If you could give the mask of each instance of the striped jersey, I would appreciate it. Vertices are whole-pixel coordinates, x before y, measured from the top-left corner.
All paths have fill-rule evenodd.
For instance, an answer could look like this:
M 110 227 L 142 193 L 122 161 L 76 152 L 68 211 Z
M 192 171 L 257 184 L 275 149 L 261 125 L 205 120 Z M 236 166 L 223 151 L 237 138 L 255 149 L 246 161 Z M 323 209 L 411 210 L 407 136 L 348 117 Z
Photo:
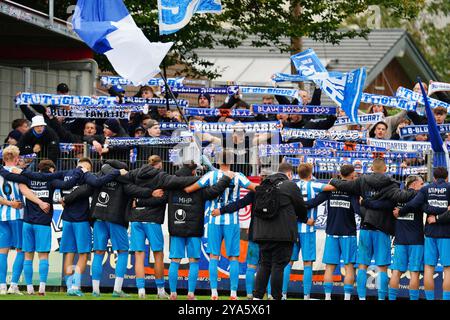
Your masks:
M 316 197 L 318 193 L 322 192 L 326 184 L 313 181 L 313 180 L 308 181 L 300 180 L 297 184 L 301 191 L 303 198 L 305 202 L 312 199 Z M 315 232 L 315 226 L 310 226 L 304 223 L 298 223 L 298 232 L 302 233 Z M 317 207 L 309 209 L 307 213 L 308 219 L 310 218 L 317 219 L 318 212 L 318 208 Z
M 239 220 L 238 211 L 229 214 L 221 215 L 214 217 L 211 214 L 214 209 L 219 209 L 229 203 L 235 202 L 240 199 L 240 188 L 247 188 L 251 183 L 246 176 L 241 173 L 236 173 L 229 186 L 220 196 L 215 199 L 206 202 L 205 207 L 205 217 L 209 224 L 226 225 L 239 224 Z M 223 171 L 219 170 L 215 170 L 207 173 L 197 182 L 200 187 L 203 188 L 215 185 L 224 175 Z
M 21 201 L 25 205 L 23 197 L 19 189 L 19 184 L 6 180 L 0 175 L 0 196 L 9 201 L 16 200 Z M 9 206 L 5 205 L 0 205 L 1 211 L 0 221 L 8 221 L 19 220 L 23 219 L 24 215 L 24 209 L 15 209 Z M 11 172 L 12 167 L 3 166 L 3 168 Z

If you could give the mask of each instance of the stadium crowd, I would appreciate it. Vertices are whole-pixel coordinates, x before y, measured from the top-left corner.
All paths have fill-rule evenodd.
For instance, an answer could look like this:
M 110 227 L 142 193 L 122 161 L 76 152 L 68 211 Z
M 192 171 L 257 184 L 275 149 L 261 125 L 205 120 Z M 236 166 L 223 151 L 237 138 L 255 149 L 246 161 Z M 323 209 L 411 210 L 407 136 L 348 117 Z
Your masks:
M 223 134 L 197 134 L 204 148 L 213 145 L 218 149 L 212 162 L 217 166 L 200 167 L 193 162 L 183 163 L 174 174 L 167 173 L 169 154 L 167 149 L 154 146 L 110 146 L 107 139 L 118 137 L 170 137 L 175 130 L 160 130 L 163 123 L 183 123 L 182 110 L 168 110 L 165 106 L 149 107 L 147 112 L 132 112 L 128 119 L 88 119 L 55 117 L 48 111 L 55 106 L 19 105 L 26 119 L 15 119 L 2 151 L 4 165 L 1 170 L 0 275 L 0 294 L 20 293 L 17 283 L 23 269 L 28 294 L 35 294 L 32 283 L 34 251 L 39 254 L 40 294 L 45 294 L 51 238 L 51 217 L 55 190 L 62 190 L 63 228 L 60 251 L 64 256 L 64 272 L 68 295 L 82 296 L 81 280 L 89 255 L 93 252 L 91 267 L 93 295 L 99 296 L 102 273 L 102 262 L 109 239 L 117 256 L 116 273 L 113 296 L 125 297 L 122 287 L 129 252 L 135 255 L 136 284 L 140 298 L 145 298 L 145 239 L 149 241 L 155 260 L 155 279 L 159 298 L 177 299 L 177 283 L 180 259 L 189 258 L 188 298 L 193 300 L 199 271 L 201 236 L 208 240 L 211 299 L 218 300 L 218 267 L 223 239 L 230 264 L 230 299 L 237 299 L 239 275 L 240 235 L 238 209 L 256 202 L 258 186 L 247 178 L 248 173 L 236 166 L 236 160 L 243 142 L 244 158 L 251 144 L 273 144 L 282 140 L 278 132 L 256 134 L 251 138 L 238 132 L 231 133 L 231 140 Z M 316 168 L 310 162 L 294 166 L 282 161 L 277 174 L 262 166 L 259 175 L 262 180 L 280 174 L 283 181 L 295 180 L 299 198 L 293 214 L 297 216 L 297 225 L 288 226 L 290 237 L 282 240 L 267 230 L 261 236 L 261 227 L 253 229 L 254 216 L 250 225 L 246 278 L 246 291 L 249 298 L 262 299 L 270 277 L 273 284 L 267 288 L 268 295 L 276 299 L 286 299 L 292 265 L 302 251 L 304 299 L 310 299 L 314 263 L 317 251 L 315 222 L 320 204 L 326 203 L 327 220 L 325 249 L 322 261 L 326 264 L 324 287 L 325 299 L 331 299 L 334 269 L 343 261 L 345 268 L 345 299 L 349 300 L 356 284 L 358 299 L 366 299 L 367 268 L 374 262 L 378 269 L 378 298 L 395 300 L 398 293 L 400 275 L 408 270 L 411 274 L 410 299 L 419 299 L 419 274 L 423 272 L 426 299 L 434 299 L 434 272 L 439 260 L 444 268 L 443 299 L 450 300 L 450 235 L 449 212 L 450 188 L 447 169 L 438 166 L 433 172 L 433 182 L 424 186 L 425 175 L 401 175 L 402 184 L 386 174 L 391 160 L 382 154 L 369 152 L 370 172 L 362 174 L 353 164 L 341 165 L 328 178 L 340 176 L 321 183 L 315 178 Z M 427 133 L 400 138 L 399 129 L 406 126 L 427 124 L 427 118 L 413 111 L 388 112 L 385 106 L 373 105 L 367 111 L 371 114 L 382 113 L 382 120 L 372 124 L 335 126 L 336 119 L 345 115 L 340 109 L 337 115 L 259 114 L 249 117 L 233 117 L 226 111 L 217 116 L 192 116 L 187 120 L 211 123 L 222 122 L 256 122 L 281 121 L 283 128 L 366 132 L 368 137 L 383 140 L 428 141 Z M 292 243 L 290 259 L 264 272 L 263 283 L 255 287 L 255 276 L 265 265 L 260 261 L 258 244 L 271 239 Z M 87 143 L 95 151 L 91 155 L 101 159 L 101 167 L 97 167 L 90 158 L 78 153 L 72 167 L 62 168 L 61 143 Z M 251 109 L 238 93 L 227 97 L 220 109 Z M 316 87 L 311 97 L 307 91 L 299 91 L 302 105 L 321 106 L 321 90 Z M 17 250 L 10 287 L 6 287 L 7 254 L 12 247 Z M 299 103 L 282 96 L 263 96 L 263 105 L 295 105 Z M 169 296 L 165 290 L 163 248 L 170 245 Z M 289 138 L 285 143 L 300 143 L 300 148 L 315 148 L 315 139 Z M 438 106 L 432 111 L 438 124 L 446 123 L 447 109 Z M 424 164 L 425 157 L 418 157 L 401 161 L 402 169 Z M 156 96 L 154 87 L 142 86 L 136 96 L 148 99 Z M 161 228 L 167 209 L 170 243 L 165 245 Z M 211 108 L 211 96 L 206 93 L 198 96 L 198 108 Z M 359 151 L 358 146 L 365 145 L 365 138 L 356 143 L 345 143 L 344 151 Z M 120 85 L 109 88 L 110 95 L 123 98 L 126 92 Z M 57 94 L 69 94 L 68 85 L 59 84 Z M 358 241 L 355 214 L 362 217 Z M 391 237 L 395 243 L 395 254 L 391 265 Z M 244 188 L 251 191 L 240 200 L 240 192 Z M 275 285 L 282 273 L 282 287 Z M 393 271 L 390 280 L 387 271 L 388 267 Z M 133 155 L 141 162 L 132 162 Z M 421 92 L 416 85 L 413 91 Z

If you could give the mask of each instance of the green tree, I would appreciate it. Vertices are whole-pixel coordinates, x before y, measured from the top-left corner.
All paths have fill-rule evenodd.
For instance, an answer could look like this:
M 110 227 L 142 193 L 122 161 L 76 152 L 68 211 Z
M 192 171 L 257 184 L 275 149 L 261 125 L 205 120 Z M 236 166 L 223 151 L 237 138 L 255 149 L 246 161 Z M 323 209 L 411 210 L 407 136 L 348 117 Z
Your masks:
M 392 14 L 391 8 L 380 8 L 380 13 L 379 28 L 401 28 L 407 30 L 427 60 L 443 81 L 450 82 L 450 40 L 448 36 L 450 33 L 450 1 L 446 0 L 428 0 L 425 4 L 416 19 L 408 19 Z M 345 26 L 356 25 L 360 27 L 364 27 L 373 23 L 376 10 L 368 10 L 368 12 L 347 19 Z
M 282 52 L 296 51 L 294 47 L 282 40 L 307 37 L 336 44 L 342 39 L 360 36 L 366 36 L 370 30 L 366 28 L 355 30 L 339 30 L 342 23 L 351 17 L 366 11 L 370 5 L 378 5 L 391 10 L 392 15 L 399 18 L 413 19 L 419 12 L 424 0 L 341 0 L 337 1 L 321 0 L 222 0 L 223 10 L 222 14 L 196 14 L 188 25 L 173 35 L 163 37 L 159 36 L 157 0 L 123 0 L 138 25 L 150 41 L 171 41 L 175 43 L 166 62 L 167 66 L 180 63 L 189 67 L 181 71 L 186 74 L 216 78 L 218 74 L 212 63 L 201 59 L 195 53 L 196 48 L 207 48 L 212 49 L 220 44 L 233 49 L 240 45 L 242 41 L 255 35 L 257 39 L 250 44 L 255 47 L 274 46 Z M 57 16 L 63 17 L 69 5 L 76 2 L 69 0 L 55 1 Z M 105 70 L 112 70 L 105 56 L 96 56 L 101 68 Z M 295 7 L 301 7 L 301 13 L 297 15 L 292 13 Z

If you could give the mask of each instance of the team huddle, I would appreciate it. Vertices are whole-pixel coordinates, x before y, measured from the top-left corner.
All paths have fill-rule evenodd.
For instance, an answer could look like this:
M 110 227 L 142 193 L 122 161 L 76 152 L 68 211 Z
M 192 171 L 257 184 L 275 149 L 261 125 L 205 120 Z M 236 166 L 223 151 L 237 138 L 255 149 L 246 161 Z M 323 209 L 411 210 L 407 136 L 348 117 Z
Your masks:
M 246 289 L 248 299 L 261 299 L 264 294 L 275 299 L 286 299 L 292 265 L 302 252 L 304 299 L 310 298 L 312 284 L 313 264 L 316 259 L 316 238 L 315 223 L 318 205 L 325 203 L 327 208 L 326 241 L 322 260 L 326 265 L 324 284 L 325 299 L 331 299 L 334 269 L 342 262 L 345 266 L 344 292 L 346 300 L 350 300 L 355 285 L 360 300 L 366 299 L 367 267 L 374 262 L 378 269 L 378 298 L 396 300 L 401 273 L 411 272 L 410 299 L 419 299 L 419 274 L 423 272 L 426 299 L 434 299 L 434 272 L 439 260 L 444 268 L 443 299 L 450 300 L 450 225 L 448 171 L 440 166 L 433 170 L 434 182 L 424 186 L 424 180 L 419 176 L 410 175 L 402 189 L 394 179 L 385 175 L 386 165 L 383 159 L 373 159 L 371 174 L 357 176 L 353 165 L 340 166 L 340 179 L 332 179 L 327 185 L 314 180 L 312 164 L 300 164 L 297 171 L 300 181 L 284 186 L 283 196 L 290 202 L 276 201 L 275 217 L 262 218 L 258 215 L 262 188 L 273 182 L 276 186 L 295 177 L 291 164 L 281 163 L 277 173 L 261 171 L 262 183 L 259 187 L 242 174 L 229 171 L 232 154 L 225 150 L 219 156 L 219 169 L 211 170 L 201 177 L 196 176 L 197 164 L 185 162 L 174 175 L 164 173 L 160 156 L 152 155 L 145 166 L 129 171 L 126 164 L 116 160 L 108 160 L 97 174 L 92 173 L 92 164 L 89 158 L 80 158 L 74 170 L 56 172 L 56 165 L 50 160 L 40 160 L 37 172 L 18 169 L 19 149 L 12 145 L 3 150 L 4 167 L 0 169 L 0 198 L 1 210 L 0 233 L 0 294 L 19 294 L 18 281 L 23 270 L 28 294 L 35 294 L 32 282 L 34 252 L 39 253 L 39 294 L 44 296 L 49 267 L 48 257 L 51 247 L 52 202 L 55 190 L 61 190 L 63 228 L 60 247 L 68 296 L 82 296 L 81 279 L 92 251 L 92 296 L 100 296 L 100 283 L 102 276 L 102 262 L 109 240 L 117 256 L 113 297 L 127 297 L 122 289 L 129 253 L 134 254 L 136 281 L 139 298 L 146 298 L 144 264 L 147 239 L 154 256 L 155 280 L 159 298 L 176 300 L 178 273 L 181 259 L 189 257 L 188 299 L 194 300 L 201 252 L 201 238 L 206 236 L 209 259 L 209 276 L 212 300 L 218 300 L 218 266 L 223 240 L 229 261 L 230 299 L 237 300 L 239 276 L 240 232 L 238 210 L 253 203 L 247 256 Z M 268 268 L 266 249 L 270 239 L 291 244 L 286 246 L 291 261 L 271 257 L 274 268 Z M 165 245 L 162 230 L 167 210 L 170 239 L 169 295 L 165 290 L 163 251 Z M 291 231 L 288 238 L 275 234 L 277 222 L 283 214 L 296 216 L 287 227 Z M 6 286 L 7 258 L 10 248 L 17 251 L 12 271 L 12 279 L 8 291 Z M 395 237 L 395 253 L 391 265 L 391 237 Z M 355 214 L 362 217 L 358 240 Z M 251 190 L 244 198 L 240 198 L 241 188 Z M 388 266 L 393 270 L 390 281 L 387 272 Z M 272 226 L 271 230 L 265 229 L 264 222 Z M 424 212 L 427 216 L 425 228 L 423 222 Z M 359 267 L 355 275 L 355 263 Z

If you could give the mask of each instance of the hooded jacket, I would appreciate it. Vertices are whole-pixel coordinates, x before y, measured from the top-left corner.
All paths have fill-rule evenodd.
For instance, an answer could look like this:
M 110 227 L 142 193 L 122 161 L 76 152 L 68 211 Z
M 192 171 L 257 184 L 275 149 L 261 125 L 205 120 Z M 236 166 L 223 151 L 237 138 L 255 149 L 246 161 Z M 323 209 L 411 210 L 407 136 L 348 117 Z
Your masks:
M 154 189 L 175 190 L 182 189 L 196 182 L 200 178 L 195 176 L 179 177 L 170 175 L 165 172 L 155 168 L 150 165 L 145 165 L 140 168 L 129 172 L 125 177 L 134 184 L 141 187 Z M 168 199 L 167 196 L 160 199 L 154 198 L 143 204 L 138 201 L 134 209 L 131 205 L 131 201 L 129 206 L 127 206 L 127 220 L 131 222 L 151 222 L 159 224 L 164 224 L 165 210 Z
M 347 181 L 336 179 L 331 180 L 330 184 L 334 186 L 339 190 L 362 197 L 365 200 L 378 197 L 380 193 L 385 193 L 388 187 L 398 188 L 397 182 L 393 179 L 384 174 L 378 173 L 374 173 L 370 174 L 365 174 L 352 181 Z M 363 204 L 360 208 L 361 214 L 363 218 L 362 225 L 362 229 L 376 229 L 393 236 L 395 233 L 395 219 L 390 208 L 385 208 L 381 210 L 366 208 Z
M 298 232 L 297 221 L 307 223 L 307 210 L 299 187 L 293 182 L 288 180 L 288 177 L 282 173 L 278 173 L 265 179 L 275 178 L 279 178 L 283 179 L 279 187 L 279 213 L 273 219 L 264 220 L 252 214 L 252 227 L 251 229 L 253 242 L 277 241 L 282 242 L 293 242 L 297 240 L 298 236 Z M 258 196 L 255 192 L 255 202 Z
M 70 203 L 75 201 L 79 198 L 84 198 L 92 196 L 92 200 L 90 210 L 91 218 L 118 224 L 127 227 L 128 223 L 125 217 L 131 198 L 146 198 L 150 197 L 153 190 L 152 188 L 145 188 L 134 185 L 125 177 L 118 176 L 113 180 L 96 188 L 86 184 L 78 188 L 69 195 L 64 197 L 65 203 Z M 97 175 L 99 178 L 108 176 L 119 169 L 128 169 L 126 164 L 116 160 L 108 160 Z
M 206 201 L 214 199 L 224 192 L 229 185 L 231 181 L 229 177 L 224 175 L 215 185 L 188 194 L 182 190 L 176 190 L 168 192 L 168 227 L 170 236 L 183 237 L 202 237 L 204 234 L 204 227 L 205 205 Z M 187 168 L 183 168 L 174 173 L 180 177 L 188 177 L 192 176 L 192 171 Z
M 42 158 L 47 158 L 51 160 L 56 163 L 60 153 L 59 143 L 60 141 L 55 131 L 47 126 L 44 131 L 41 135 L 36 135 L 33 129 L 31 129 L 24 134 L 22 136 L 18 144 L 20 150 L 20 154 L 24 155 L 33 153 L 33 149 L 36 144 L 40 144 L 41 150 L 37 155 Z

